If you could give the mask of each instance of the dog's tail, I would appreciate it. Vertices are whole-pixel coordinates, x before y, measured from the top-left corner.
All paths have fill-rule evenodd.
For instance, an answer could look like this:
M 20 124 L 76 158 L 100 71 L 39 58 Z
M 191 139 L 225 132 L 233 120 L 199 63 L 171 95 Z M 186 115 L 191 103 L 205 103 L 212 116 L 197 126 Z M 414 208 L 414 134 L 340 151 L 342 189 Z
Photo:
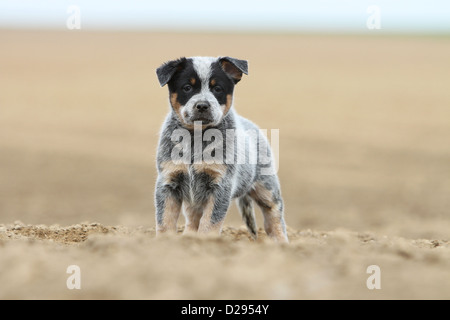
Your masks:
M 238 207 L 241 214 L 242 218 L 246 225 L 248 230 L 250 233 L 253 239 L 257 239 L 257 230 L 255 216 L 253 206 L 253 201 L 249 195 L 245 195 L 237 199 L 237 201 Z

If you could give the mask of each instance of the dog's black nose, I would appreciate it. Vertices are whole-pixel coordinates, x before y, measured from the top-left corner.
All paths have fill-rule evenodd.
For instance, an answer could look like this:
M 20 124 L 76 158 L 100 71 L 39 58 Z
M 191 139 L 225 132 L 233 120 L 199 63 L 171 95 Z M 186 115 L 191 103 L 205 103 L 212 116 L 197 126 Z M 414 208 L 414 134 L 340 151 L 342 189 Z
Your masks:
M 196 110 L 200 112 L 203 112 L 208 110 L 210 106 L 210 104 L 209 103 L 205 101 L 206 102 L 198 102 L 195 106 Z

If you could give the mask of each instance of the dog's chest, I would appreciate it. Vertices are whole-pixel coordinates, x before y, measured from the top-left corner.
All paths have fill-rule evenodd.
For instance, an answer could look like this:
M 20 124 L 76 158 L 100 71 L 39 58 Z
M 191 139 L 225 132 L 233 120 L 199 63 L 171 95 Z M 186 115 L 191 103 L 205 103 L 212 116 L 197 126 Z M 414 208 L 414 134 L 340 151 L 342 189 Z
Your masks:
M 165 179 L 166 184 L 181 183 L 181 182 L 185 183 L 188 182 L 191 184 L 198 180 L 209 180 L 214 183 L 219 183 L 225 176 L 227 171 L 227 167 L 225 164 L 209 163 L 204 162 L 189 164 L 181 163 L 177 163 L 170 161 L 161 164 L 161 172 Z

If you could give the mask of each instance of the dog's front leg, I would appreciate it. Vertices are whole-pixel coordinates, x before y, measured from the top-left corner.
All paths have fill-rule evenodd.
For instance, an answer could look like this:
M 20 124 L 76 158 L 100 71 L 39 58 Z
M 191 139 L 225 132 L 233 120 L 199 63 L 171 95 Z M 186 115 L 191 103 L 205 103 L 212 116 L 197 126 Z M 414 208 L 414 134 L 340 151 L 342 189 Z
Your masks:
M 193 164 L 192 168 L 193 180 L 192 184 L 193 204 L 201 211 L 201 216 L 198 227 L 198 233 L 208 233 L 212 232 L 220 234 L 227 211 L 231 201 L 231 182 L 227 177 L 227 166 L 220 164 L 203 164 L 197 165 Z
M 155 196 L 156 210 L 156 230 L 157 234 L 163 233 L 168 231 L 171 232 L 177 232 L 177 221 L 179 217 L 181 209 L 182 203 L 181 193 L 177 190 L 170 187 L 172 186 L 166 184 L 161 181 L 163 179 L 158 179 L 156 186 Z
M 184 211 L 186 223 L 184 231 L 184 234 L 195 233 L 199 232 L 198 231 L 199 226 L 201 217 L 203 213 L 202 208 L 191 204 L 186 204 L 184 208 Z
M 231 201 L 231 198 L 227 192 L 223 190 L 220 192 L 215 192 L 210 195 L 203 208 L 203 214 L 200 221 L 198 232 L 202 234 L 209 233 L 215 233 L 220 234 L 222 229 L 223 223 L 228 209 Z

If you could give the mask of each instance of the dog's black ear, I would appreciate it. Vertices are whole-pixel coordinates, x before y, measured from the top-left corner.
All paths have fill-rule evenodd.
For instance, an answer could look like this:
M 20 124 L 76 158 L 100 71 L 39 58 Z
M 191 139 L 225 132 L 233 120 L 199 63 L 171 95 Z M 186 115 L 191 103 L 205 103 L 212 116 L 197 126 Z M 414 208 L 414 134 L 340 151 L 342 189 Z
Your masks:
M 242 60 L 229 57 L 221 57 L 219 60 L 220 63 L 222 68 L 227 75 L 233 80 L 235 84 L 241 80 L 243 73 L 247 75 L 248 75 L 248 63 L 246 60 Z
M 159 82 L 161 86 L 162 87 L 168 83 L 177 71 L 178 71 L 182 70 L 185 64 L 186 60 L 187 59 L 183 57 L 176 60 L 169 61 L 165 63 L 158 68 L 157 68 L 156 72 Z

